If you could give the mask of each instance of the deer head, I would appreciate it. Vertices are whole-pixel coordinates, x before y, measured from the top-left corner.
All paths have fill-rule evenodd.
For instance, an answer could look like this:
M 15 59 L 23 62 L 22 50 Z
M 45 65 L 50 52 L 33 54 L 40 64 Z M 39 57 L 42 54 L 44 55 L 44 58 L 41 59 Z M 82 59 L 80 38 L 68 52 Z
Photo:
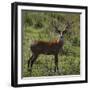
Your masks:
M 64 34 L 65 34 L 70 31 L 71 25 L 71 24 L 68 20 L 63 26 L 63 31 L 59 30 L 60 28 L 59 27 L 59 23 L 58 23 L 54 21 L 53 20 L 52 24 L 54 28 L 54 32 L 59 34 L 60 36 L 60 38 L 58 39 L 63 40 L 64 38 Z

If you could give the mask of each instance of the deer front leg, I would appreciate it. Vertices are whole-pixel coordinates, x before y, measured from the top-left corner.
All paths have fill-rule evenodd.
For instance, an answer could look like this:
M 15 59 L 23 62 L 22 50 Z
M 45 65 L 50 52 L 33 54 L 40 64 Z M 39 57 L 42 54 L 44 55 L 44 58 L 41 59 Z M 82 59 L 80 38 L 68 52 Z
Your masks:
M 58 71 L 58 54 L 56 54 L 55 57 L 55 69 L 54 70 L 55 72 Z

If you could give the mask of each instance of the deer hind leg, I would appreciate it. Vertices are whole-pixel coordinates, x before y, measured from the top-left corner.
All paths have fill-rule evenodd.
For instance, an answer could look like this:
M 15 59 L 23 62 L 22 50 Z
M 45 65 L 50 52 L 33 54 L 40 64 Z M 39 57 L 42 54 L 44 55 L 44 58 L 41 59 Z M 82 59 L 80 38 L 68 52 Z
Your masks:
M 38 55 L 33 54 L 30 58 L 28 62 L 28 66 L 30 73 L 32 73 L 32 69 L 33 65 L 36 60 L 38 56 Z M 30 65 L 30 66 L 29 67 L 29 65 Z
M 58 55 L 55 55 L 55 69 L 54 70 L 55 72 L 58 71 Z
M 30 68 L 30 62 L 33 57 L 33 55 L 29 58 L 28 63 L 28 71 Z

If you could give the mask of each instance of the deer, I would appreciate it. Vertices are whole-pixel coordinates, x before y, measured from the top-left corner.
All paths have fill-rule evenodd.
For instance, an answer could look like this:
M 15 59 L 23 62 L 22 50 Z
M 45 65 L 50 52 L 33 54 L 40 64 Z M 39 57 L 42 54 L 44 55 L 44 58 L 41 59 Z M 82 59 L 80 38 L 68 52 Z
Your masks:
M 64 33 L 65 35 L 68 31 L 69 27 L 68 23 L 65 27 L 66 28 L 62 31 L 58 30 L 58 27 L 55 25 L 54 24 L 55 32 L 59 34 L 59 38 L 57 40 L 49 41 L 51 42 L 47 41 L 34 41 L 32 42 L 30 47 L 32 54 L 33 55 L 29 58 L 28 63 L 28 68 L 30 71 L 31 72 L 32 72 L 32 68 L 34 63 L 40 54 L 49 55 L 54 55 L 54 61 L 55 65 L 54 70 L 55 72 L 59 70 L 58 65 L 58 56 L 59 52 L 63 50 L 64 42 Z

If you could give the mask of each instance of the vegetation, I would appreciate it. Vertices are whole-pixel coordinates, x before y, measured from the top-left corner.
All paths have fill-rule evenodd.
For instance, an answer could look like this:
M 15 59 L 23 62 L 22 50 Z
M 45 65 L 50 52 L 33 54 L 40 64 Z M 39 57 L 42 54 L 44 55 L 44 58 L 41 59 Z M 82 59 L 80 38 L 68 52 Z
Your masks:
M 52 55 L 40 55 L 37 59 L 33 66 L 32 72 L 32 76 L 34 77 L 43 76 L 63 75 L 79 75 L 80 73 L 80 24 L 79 26 L 80 20 L 80 14 L 72 13 L 49 12 L 45 12 L 27 11 L 22 11 L 22 16 L 23 24 L 22 22 L 23 31 L 22 48 L 23 54 L 22 52 L 23 60 L 22 73 L 23 77 L 30 77 L 30 72 L 28 70 L 27 63 L 29 59 L 30 58 L 32 53 L 31 54 L 30 46 L 33 40 L 51 41 L 58 38 L 58 33 L 57 35 L 54 31 L 54 28 L 52 22 L 52 21 L 57 22 L 55 23 L 59 25 L 58 26 L 59 30 L 64 30 L 65 26 L 68 20 L 71 24 L 71 27 L 69 31 L 64 37 L 65 41 L 63 49 L 64 49 L 62 53 L 59 53 L 59 57 L 58 55 L 59 61 L 58 65 L 59 67 L 59 73 L 56 72 L 55 74 L 54 69 L 54 56 Z

